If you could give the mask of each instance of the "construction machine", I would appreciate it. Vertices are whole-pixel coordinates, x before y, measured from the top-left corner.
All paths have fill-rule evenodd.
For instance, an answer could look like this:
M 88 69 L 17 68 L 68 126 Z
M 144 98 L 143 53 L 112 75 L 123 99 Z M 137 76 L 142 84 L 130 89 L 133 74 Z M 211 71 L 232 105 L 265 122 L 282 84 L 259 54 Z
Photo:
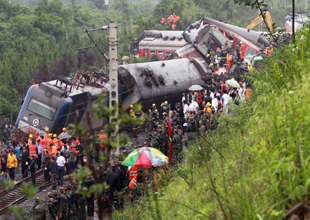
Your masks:
M 247 29 L 251 29 L 250 30 L 252 29 L 263 21 L 263 17 L 261 16 L 259 16 L 253 20 L 247 27 Z M 265 14 L 266 20 L 267 21 L 270 31 L 273 31 L 272 24 L 273 24 L 271 16 L 269 11 L 266 11 L 266 16 Z

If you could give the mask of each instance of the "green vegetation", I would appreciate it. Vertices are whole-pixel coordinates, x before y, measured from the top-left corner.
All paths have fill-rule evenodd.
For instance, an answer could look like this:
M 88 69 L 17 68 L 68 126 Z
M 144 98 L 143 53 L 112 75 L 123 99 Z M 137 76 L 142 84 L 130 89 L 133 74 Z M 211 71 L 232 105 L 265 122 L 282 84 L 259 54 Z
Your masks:
M 114 219 L 274 219 L 279 219 L 284 216 L 285 210 L 289 209 L 299 202 L 308 203 L 310 180 L 309 161 L 310 155 L 309 147 L 310 143 L 309 134 L 310 112 L 309 108 L 310 94 L 308 89 L 310 85 L 309 77 L 310 55 L 308 49 L 310 45 L 310 30 L 305 30 L 297 35 L 296 45 L 292 45 L 276 50 L 274 54 L 262 63 L 259 72 L 253 71 L 250 78 L 253 88 L 253 94 L 250 99 L 231 114 L 221 116 L 217 130 L 208 134 L 205 140 L 201 140 L 198 145 L 190 146 L 178 171 L 173 174 L 174 176 L 170 185 L 159 190 L 156 198 L 143 199 L 132 208 L 114 214 Z M 211 149 L 211 155 L 206 155 L 207 151 Z
M 65 76 L 77 71 L 86 71 L 94 67 L 107 70 L 107 65 L 98 50 L 94 48 L 81 50 L 77 50 L 77 48 L 93 45 L 83 30 L 101 27 L 111 20 L 116 20 L 118 24 L 118 42 L 123 45 L 118 47 L 119 59 L 130 54 L 129 42 L 140 35 L 142 30 L 149 29 L 164 29 L 171 30 L 171 25 L 161 25 L 161 16 L 167 17 L 174 13 L 180 17 L 176 30 L 183 30 L 190 24 L 205 16 L 223 20 L 233 24 L 245 27 L 258 15 L 258 11 L 250 8 L 221 0 L 204 1 L 198 0 L 164 0 L 158 1 L 142 0 L 128 1 L 122 0 L 118 1 L 112 0 L 106 10 L 104 1 L 95 0 L 83 1 L 75 1 L 74 8 L 71 1 L 45 0 L 0 0 L 0 77 L 3 82 L 0 86 L 0 116 L 18 110 L 20 106 L 20 101 L 32 84 L 32 78 L 37 83 L 55 78 L 60 75 Z M 291 10 L 290 2 L 283 0 L 268 0 L 271 14 L 276 25 L 283 27 L 285 17 Z M 105 32 L 90 33 L 102 51 L 108 52 L 108 40 Z M 303 8 L 304 1 L 297 0 L 296 10 Z

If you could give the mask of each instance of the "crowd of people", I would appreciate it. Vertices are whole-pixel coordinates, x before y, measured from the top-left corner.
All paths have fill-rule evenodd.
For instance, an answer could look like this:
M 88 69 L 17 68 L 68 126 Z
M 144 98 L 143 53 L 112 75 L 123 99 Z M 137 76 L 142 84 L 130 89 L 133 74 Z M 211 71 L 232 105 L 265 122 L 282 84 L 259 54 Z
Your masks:
M 232 110 L 227 110 L 229 105 L 235 108 L 237 108 L 241 101 L 244 100 L 253 93 L 249 84 L 245 90 L 245 82 L 238 81 L 240 88 L 233 87 L 228 85 L 222 80 L 218 78 L 213 78 L 206 87 L 198 91 L 192 91 L 187 94 L 183 93 L 180 102 L 175 103 L 174 110 L 170 110 L 174 107 L 166 101 L 157 107 L 155 103 L 150 107 L 148 117 L 149 119 L 148 124 L 144 130 L 149 133 L 144 143 L 144 146 L 149 146 L 158 149 L 171 159 L 173 163 L 179 160 L 179 155 L 183 148 L 183 136 L 186 131 L 188 136 L 186 143 L 196 141 L 198 134 L 216 129 L 217 123 L 217 118 L 222 114 L 228 114 L 232 112 Z M 131 106 L 130 115 L 135 118 L 138 113 L 134 112 L 134 107 L 135 106 Z M 170 124 L 170 131 L 171 135 L 169 135 L 169 122 Z M 168 146 L 172 146 L 171 150 Z

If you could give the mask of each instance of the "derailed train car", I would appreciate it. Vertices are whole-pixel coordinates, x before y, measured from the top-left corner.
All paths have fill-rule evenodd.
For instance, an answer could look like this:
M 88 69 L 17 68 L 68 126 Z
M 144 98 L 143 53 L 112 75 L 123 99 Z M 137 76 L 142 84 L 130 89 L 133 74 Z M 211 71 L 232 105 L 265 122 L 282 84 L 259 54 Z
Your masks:
M 100 93 L 109 93 L 109 86 L 107 77 L 102 75 L 93 73 L 81 74 L 78 73 L 71 76 L 58 79 L 31 86 L 28 91 L 18 117 L 16 124 L 16 128 L 20 129 L 26 133 L 33 133 L 37 131 L 44 131 L 47 127 L 51 133 L 59 133 L 63 127 L 73 122 L 77 119 L 82 126 L 86 126 L 86 115 L 92 107 Z M 118 67 L 118 71 L 120 84 L 119 87 L 120 103 L 126 109 L 132 104 L 140 102 L 147 108 L 154 102 L 158 104 L 166 100 L 172 102 L 181 101 L 181 93 L 189 88 L 192 84 L 206 85 L 206 83 L 212 76 L 211 71 L 203 60 L 199 59 L 180 59 L 176 60 L 164 61 L 123 65 Z M 94 129 L 99 128 L 108 122 L 104 120 L 98 121 L 91 115 Z M 108 107 L 108 98 L 104 102 Z

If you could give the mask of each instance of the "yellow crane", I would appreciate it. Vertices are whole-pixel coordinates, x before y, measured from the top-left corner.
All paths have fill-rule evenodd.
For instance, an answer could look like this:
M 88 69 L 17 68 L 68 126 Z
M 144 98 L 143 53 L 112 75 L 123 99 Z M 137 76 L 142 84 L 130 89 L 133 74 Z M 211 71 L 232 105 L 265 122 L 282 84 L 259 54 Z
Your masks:
M 258 17 L 251 22 L 247 27 L 247 29 L 251 29 L 250 30 L 254 28 L 256 26 L 263 21 L 263 17 L 261 16 Z M 272 25 L 273 24 L 271 16 L 269 11 L 266 11 L 266 20 L 271 31 L 273 30 Z

